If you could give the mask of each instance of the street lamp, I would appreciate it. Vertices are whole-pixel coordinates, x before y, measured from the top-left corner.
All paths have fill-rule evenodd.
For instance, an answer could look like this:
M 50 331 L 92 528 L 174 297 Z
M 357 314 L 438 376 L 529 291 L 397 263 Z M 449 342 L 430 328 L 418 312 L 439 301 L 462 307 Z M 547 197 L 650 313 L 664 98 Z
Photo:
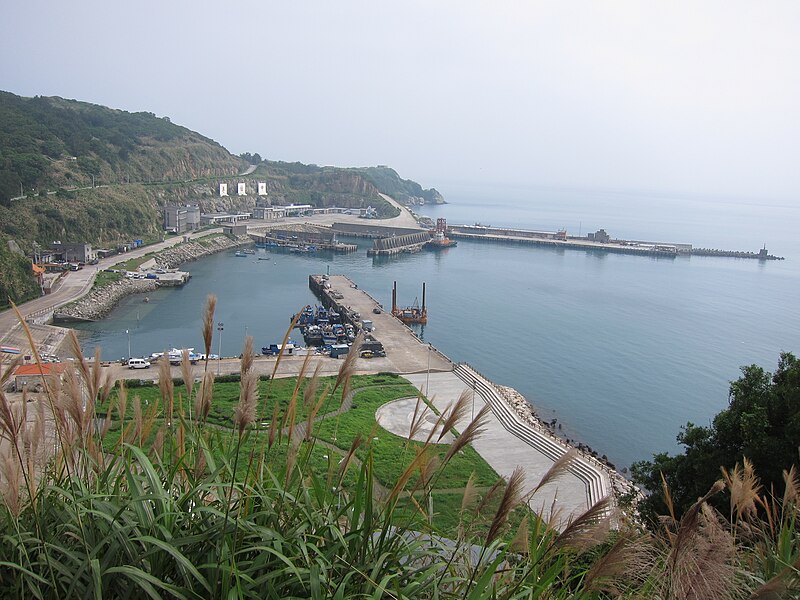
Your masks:
M 128 358 L 130 362 L 131 354 L 131 342 L 129 329 L 126 329 L 127 338 L 128 344 Z
M 431 352 L 432 346 L 430 342 L 428 345 L 428 358 L 427 365 L 425 395 L 429 398 L 429 384 L 430 366 Z
M 472 419 L 474 422 L 474 417 L 475 397 L 475 393 L 476 381 L 473 377 L 472 388 Z
M 217 331 L 219 332 L 218 351 L 218 362 L 217 377 L 220 373 L 221 362 L 222 358 L 221 353 L 221 347 L 222 333 L 224 329 L 224 325 L 222 322 L 218 322 L 217 327 Z

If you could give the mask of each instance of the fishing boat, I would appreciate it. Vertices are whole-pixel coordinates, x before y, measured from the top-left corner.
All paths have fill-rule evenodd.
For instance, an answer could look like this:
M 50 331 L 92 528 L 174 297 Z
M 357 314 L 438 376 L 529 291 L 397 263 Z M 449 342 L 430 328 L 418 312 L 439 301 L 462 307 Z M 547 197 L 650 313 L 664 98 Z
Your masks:
M 303 333 L 306 344 L 310 346 L 318 346 L 323 344 L 323 333 L 321 328 L 317 325 L 309 325 Z
M 337 336 L 330 327 L 322 328 L 322 338 L 323 344 L 327 346 L 335 344 L 339 341 Z
M 432 239 L 425 244 L 425 248 L 436 250 L 457 246 L 457 242 L 446 237 L 447 226 L 445 218 L 438 218 L 437 221 L 436 227 L 432 235 Z
M 237 257 L 247 257 L 247 255 L 244 251 L 238 250 L 233 254 Z

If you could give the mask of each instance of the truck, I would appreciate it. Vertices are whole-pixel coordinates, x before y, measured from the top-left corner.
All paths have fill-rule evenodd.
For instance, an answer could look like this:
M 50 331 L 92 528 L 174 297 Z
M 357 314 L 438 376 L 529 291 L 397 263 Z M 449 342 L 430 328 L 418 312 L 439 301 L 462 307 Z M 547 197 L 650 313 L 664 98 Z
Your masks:
M 331 344 L 330 358 L 338 358 L 341 356 L 346 355 L 349 351 L 351 347 L 346 344 Z

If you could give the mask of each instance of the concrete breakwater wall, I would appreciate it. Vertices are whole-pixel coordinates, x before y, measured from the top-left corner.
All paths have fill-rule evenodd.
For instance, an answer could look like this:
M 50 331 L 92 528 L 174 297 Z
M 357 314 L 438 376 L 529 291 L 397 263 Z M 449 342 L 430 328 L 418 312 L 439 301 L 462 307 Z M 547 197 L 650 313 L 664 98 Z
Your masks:
M 769 254 L 765 249 L 758 252 L 725 250 L 701 248 L 695 248 L 691 250 L 691 255 L 696 256 L 721 257 L 742 258 L 748 259 L 769 260 L 784 260 L 784 257 L 781 257 Z
M 123 279 L 121 280 L 91 291 L 74 303 L 65 306 L 53 313 L 53 322 L 58 323 L 88 321 L 98 320 L 108 315 L 118 301 L 129 294 L 151 292 L 157 288 L 156 280 L 142 279 Z

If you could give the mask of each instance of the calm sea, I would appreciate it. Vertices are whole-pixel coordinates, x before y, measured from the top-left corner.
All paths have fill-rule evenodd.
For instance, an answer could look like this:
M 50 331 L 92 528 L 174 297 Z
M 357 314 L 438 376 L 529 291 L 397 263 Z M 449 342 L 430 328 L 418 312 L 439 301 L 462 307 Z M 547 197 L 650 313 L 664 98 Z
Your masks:
M 81 326 L 86 351 L 100 345 L 106 357 L 127 357 L 129 340 L 134 357 L 171 347 L 201 347 L 201 312 L 207 293 L 218 295 L 217 320 L 223 323 L 222 353 L 238 356 L 246 333 L 254 336 L 257 347 L 281 340 L 292 313 L 315 300 L 307 288 L 309 273 L 345 273 L 385 305 L 390 305 L 392 280 L 398 282 L 398 304 L 410 304 L 421 295 L 421 283 L 426 281 L 430 322 L 419 333 L 456 361 L 466 361 L 498 383 L 514 387 L 529 399 L 545 419 L 558 419 L 566 436 L 586 442 L 621 468 L 660 451 L 678 451 L 675 436 L 686 421 L 704 425 L 727 404 L 729 382 L 739 376 L 739 366 L 755 363 L 773 371 L 782 350 L 800 352 L 800 243 L 795 230 L 800 223 L 800 208 L 786 203 L 604 191 L 457 187 L 443 190 L 450 205 L 418 208 L 420 213 L 461 223 L 553 230 L 564 227 L 572 234 L 605 228 L 613 237 L 666 242 L 686 242 L 698 247 L 757 251 L 765 242 L 771 254 L 786 256 L 785 262 L 700 257 L 668 259 L 464 242 L 444 252 L 403 255 L 386 261 L 366 258 L 366 243 L 358 253 L 345 256 L 266 254 L 241 259 L 228 252 L 185 265 L 194 277 L 184 288 L 151 293 L 147 304 L 139 297 L 127 298 L 105 321 Z

